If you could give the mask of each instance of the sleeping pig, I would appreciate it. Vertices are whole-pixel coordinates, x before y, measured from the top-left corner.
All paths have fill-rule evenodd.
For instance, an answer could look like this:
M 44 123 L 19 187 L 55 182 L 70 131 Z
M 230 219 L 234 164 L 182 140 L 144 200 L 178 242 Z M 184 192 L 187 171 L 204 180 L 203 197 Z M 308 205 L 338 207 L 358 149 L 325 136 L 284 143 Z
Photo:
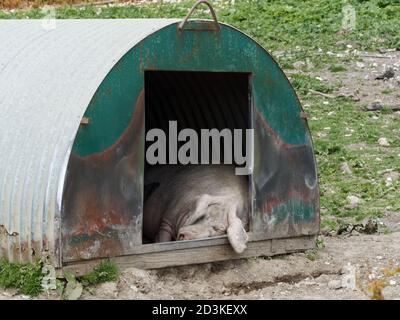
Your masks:
M 226 234 L 231 245 L 237 253 L 241 253 L 245 249 L 248 238 L 245 229 L 248 224 L 249 201 L 248 194 L 248 184 L 246 176 L 235 175 L 235 167 L 227 165 L 193 165 L 179 166 L 163 165 L 149 170 L 145 175 L 145 184 L 143 224 L 144 237 L 153 242 L 162 242 L 180 240 L 190 240 L 218 236 Z

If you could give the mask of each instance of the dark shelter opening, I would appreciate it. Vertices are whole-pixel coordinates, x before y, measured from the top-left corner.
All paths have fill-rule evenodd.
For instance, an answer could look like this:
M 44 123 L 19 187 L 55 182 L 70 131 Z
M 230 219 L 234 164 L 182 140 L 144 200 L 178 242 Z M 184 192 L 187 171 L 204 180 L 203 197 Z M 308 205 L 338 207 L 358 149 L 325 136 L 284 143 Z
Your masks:
M 204 144 L 202 149 L 201 143 L 202 129 L 215 129 L 221 133 L 228 130 L 231 134 L 231 139 L 226 139 L 224 134 L 220 135 L 219 144 L 220 164 L 224 164 L 224 160 L 231 159 L 231 164 L 236 167 L 244 167 L 243 162 L 239 163 L 234 154 L 235 145 L 234 130 L 241 131 L 241 142 L 240 151 L 242 156 L 246 156 L 246 129 L 252 129 L 251 88 L 251 73 L 218 72 L 166 71 L 145 71 L 145 136 L 153 129 L 160 129 L 166 134 L 165 159 L 167 164 L 172 164 L 183 167 L 176 153 L 188 140 L 179 142 L 176 136 L 170 136 L 171 122 L 176 123 L 176 130 L 178 134 L 184 129 L 192 129 L 197 133 L 198 141 L 196 160 L 196 165 L 209 165 L 204 163 Z M 144 181 L 149 172 L 166 165 L 151 163 L 145 158 Z M 144 185 L 144 203 L 157 188 L 158 184 Z M 210 136 L 208 148 L 209 164 L 213 163 L 216 145 L 213 145 L 213 140 Z M 144 155 L 154 142 L 146 139 Z M 175 141 L 176 145 L 171 151 L 170 138 Z M 250 177 L 246 176 L 248 190 L 250 185 Z M 143 243 L 154 242 L 143 237 Z M 249 192 L 249 202 L 252 196 Z

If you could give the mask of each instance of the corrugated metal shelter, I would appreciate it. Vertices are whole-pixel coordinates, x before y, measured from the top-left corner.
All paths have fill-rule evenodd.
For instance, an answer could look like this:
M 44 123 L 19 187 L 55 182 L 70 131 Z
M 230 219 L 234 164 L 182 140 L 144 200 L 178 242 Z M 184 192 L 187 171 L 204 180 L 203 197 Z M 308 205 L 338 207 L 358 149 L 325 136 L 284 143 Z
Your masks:
M 232 27 L 221 24 L 216 29 L 213 21 L 190 20 L 181 31 L 177 19 L 141 19 L 137 20 L 57 20 L 55 29 L 44 29 L 41 20 L 0 20 L 0 255 L 14 261 L 31 261 L 46 254 L 57 267 L 97 258 L 118 256 L 120 263 L 149 266 L 156 253 L 187 254 L 198 248 L 194 262 L 224 259 L 235 256 L 226 247 L 226 239 L 209 239 L 194 242 L 142 245 L 141 214 L 143 205 L 144 127 L 144 105 L 154 97 L 167 97 L 153 103 L 163 107 L 151 109 L 154 114 L 153 120 L 145 124 L 152 127 L 163 126 L 163 119 L 179 118 L 182 127 L 229 127 L 249 125 L 255 129 L 255 166 L 253 176 L 253 200 L 251 240 L 253 244 L 243 256 L 279 253 L 312 247 L 314 237 L 319 231 L 318 187 L 311 138 L 297 98 L 286 77 L 270 56 L 255 41 Z M 246 102 L 250 96 L 251 111 L 234 110 L 236 101 Z M 188 116 L 184 105 L 197 103 L 199 110 Z M 163 265 L 173 265 L 186 263 L 176 258 Z M 275 248 L 271 239 L 287 239 Z M 138 257 L 144 254 L 152 255 L 147 262 Z M 221 250 L 207 255 L 210 247 Z M 233 93 L 244 87 L 243 95 Z M 171 110 L 173 103 L 178 104 L 177 109 Z M 127 169 L 127 163 L 135 165 Z

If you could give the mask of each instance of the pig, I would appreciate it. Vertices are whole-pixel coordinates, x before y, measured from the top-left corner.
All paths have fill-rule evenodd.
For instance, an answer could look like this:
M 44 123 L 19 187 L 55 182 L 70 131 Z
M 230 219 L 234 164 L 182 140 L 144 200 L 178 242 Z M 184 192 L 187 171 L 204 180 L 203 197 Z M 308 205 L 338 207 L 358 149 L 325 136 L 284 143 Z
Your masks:
M 163 242 L 181 240 L 190 240 L 218 236 L 226 234 L 232 247 L 238 254 L 245 250 L 248 237 L 245 229 L 248 224 L 249 201 L 248 182 L 246 176 L 235 175 L 235 167 L 228 165 L 187 165 L 183 166 L 163 165 L 145 172 L 143 227 L 143 235 L 152 242 Z

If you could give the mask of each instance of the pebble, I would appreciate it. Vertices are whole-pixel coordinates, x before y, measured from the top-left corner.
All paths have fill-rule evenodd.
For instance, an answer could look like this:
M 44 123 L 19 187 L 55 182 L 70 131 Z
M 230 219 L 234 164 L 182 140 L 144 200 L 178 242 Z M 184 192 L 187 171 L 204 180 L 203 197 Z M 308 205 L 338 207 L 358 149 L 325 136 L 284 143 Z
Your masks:
M 361 199 L 356 196 L 350 195 L 351 196 L 347 196 L 348 205 L 345 207 L 349 209 L 353 209 L 355 208 L 361 203 Z
M 328 288 L 334 290 L 336 290 L 342 288 L 342 282 L 339 280 L 332 280 L 328 282 Z
M 343 173 L 348 174 L 352 174 L 352 171 L 349 165 L 346 162 L 342 164 L 340 168 L 342 172 Z
M 400 173 L 396 171 L 390 171 L 392 172 L 388 172 L 384 175 L 385 181 L 386 186 L 390 186 L 400 178 Z
M 390 144 L 387 139 L 388 138 L 382 137 L 378 139 L 378 145 L 381 146 L 386 147 L 390 146 Z
M 383 109 L 383 105 L 381 101 L 374 101 L 368 108 L 367 106 L 367 110 L 370 111 L 375 111 Z

